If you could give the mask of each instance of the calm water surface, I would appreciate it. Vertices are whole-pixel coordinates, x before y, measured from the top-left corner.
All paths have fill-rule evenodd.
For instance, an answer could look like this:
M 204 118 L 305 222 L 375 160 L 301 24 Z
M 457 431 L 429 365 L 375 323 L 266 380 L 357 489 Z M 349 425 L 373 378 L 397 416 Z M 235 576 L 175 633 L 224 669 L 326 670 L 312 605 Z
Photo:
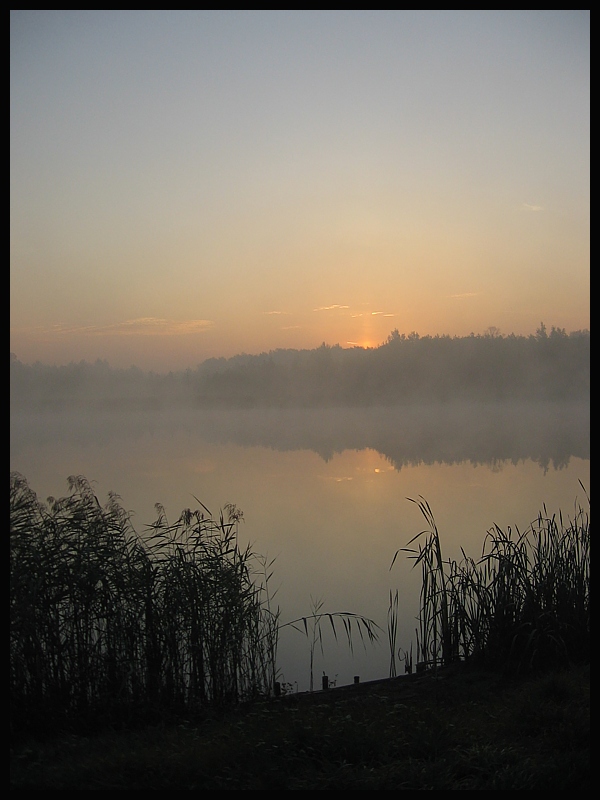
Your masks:
M 83 474 L 91 481 L 102 503 L 111 489 L 119 494 L 140 535 L 155 518 L 154 503 L 162 503 L 172 523 L 184 508 L 195 507 L 194 494 L 215 514 L 227 503 L 234 503 L 245 512 L 239 539 L 252 542 L 257 552 L 276 559 L 272 583 L 284 622 L 311 613 L 311 600 L 323 600 L 326 612 L 347 611 L 371 617 L 384 629 L 381 644 L 364 652 L 358 639 L 352 656 L 341 638 L 338 644 L 328 631 L 324 638 L 324 655 L 316 653 L 315 686 L 323 672 L 342 685 L 357 675 L 364 681 L 389 675 L 389 653 L 385 631 L 390 590 L 399 589 L 401 599 L 400 646 L 408 647 L 414 638 L 420 586 L 419 575 L 404 556 L 389 570 L 394 553 L 425 526 L 419 511 L 407 498 L 425 497 L 434 511 L 446 557 L 459 558 L 461 546 L 472 557 L 479 557 L 485 533 L 494 524 L 525 528 L 545 504 L 549 513 L 572 514 L 576 497 L 585 500 L 579 481 L 590 490 L 589 404 L 427 408 L 400 409 L 215 412 L 198 410 L 57 412 L 11 416 L 11 469 L 23 473 L 40 499 L 67 495 L 67 475 Z M 283 679 L 302 690 L 309 687 L 309 651 L 307 640 L 289 628 L 281 637 L 279 662 Z

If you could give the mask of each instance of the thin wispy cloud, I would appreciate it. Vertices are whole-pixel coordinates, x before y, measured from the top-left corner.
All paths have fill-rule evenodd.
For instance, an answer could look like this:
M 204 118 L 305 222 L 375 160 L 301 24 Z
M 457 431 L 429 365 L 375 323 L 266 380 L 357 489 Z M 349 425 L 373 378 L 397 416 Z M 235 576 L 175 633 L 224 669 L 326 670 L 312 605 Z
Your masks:
M 482 292 L 468 292 L 464 293 L 461 293 L 449 295 L 450 298 L 458 299 L 474 297 L 482 294 Z
M 202 319 L 186 320 L 172 320 L 164 318 L 143 317 L 103 326 L 73 326 L 62 324 L 56 324 L 47 329 L 46 332 L 61 335 L 102 336 L 171 336 L 195 334 L 204 332 L 215 324 L 211 321 Z
M 525 203 L 522 203 L 521 207 L 521 210 L 529 211 L 534 212 L 539 212 L 545 210 L 542 206 Z
M 347 305 L 343 305 L 335 304 L 330 306 L 318 307 L 312 310 L 315 311 L 321 311 L 339 309 L 346 309 L 350 307 Z
M 271 311 L 264 311 L 263 313 L 267 315 L 285 315 L 290 313 L 278 310 L 273 310 Z

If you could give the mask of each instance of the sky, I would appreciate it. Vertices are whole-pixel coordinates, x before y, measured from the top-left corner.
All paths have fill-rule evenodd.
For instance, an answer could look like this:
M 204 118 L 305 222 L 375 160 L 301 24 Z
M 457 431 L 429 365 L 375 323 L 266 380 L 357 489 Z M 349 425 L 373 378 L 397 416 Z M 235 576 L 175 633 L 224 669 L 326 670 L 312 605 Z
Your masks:
M 167 371 L 193 367 L 210 357 L 330 344 L 377 346 L 396 328 L 401 333 L 465 335 L 495 326 L 502 333 L 533 334 L 541 321 L 570 331 L 589 327 L 589 134 L 590 18 L 587 10 L 413 11 L 74 11 L 12 10 L 11 15 L 11 205 L 10 348 L 23 363 L 107 360 L 111 366 Z

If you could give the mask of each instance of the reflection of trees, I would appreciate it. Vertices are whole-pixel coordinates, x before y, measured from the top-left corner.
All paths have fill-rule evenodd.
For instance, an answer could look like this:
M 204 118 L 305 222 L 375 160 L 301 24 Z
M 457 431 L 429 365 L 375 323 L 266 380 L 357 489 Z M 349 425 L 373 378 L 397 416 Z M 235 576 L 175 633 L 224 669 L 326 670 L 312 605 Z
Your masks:
M 531 459 L 547 470 L 549 466 L 559 468 L 567 466 L 571 457 L 589 458 L 589 404 L 531 403 L 511 404 L 495 403 L 487 405 L 458 405 L 414 410 L 403 420 L 391 422 L 386 430 L 378 431 L 369 445 L 385 456 L 396 469 L 409 465 L 442 463 L 451 464 L 466 462 L 496 466 Z
M 231 410 L 191 409 L 160 413 L 146 412 L 109 413 L 13 415 L 11 421 L 11 448 L 15 454 L 23 445 L 65 440 L 104 447 L 110 440 L 125 443 L 147 436 L 156 437 L 184 430 L 192 441 L 231 444 L 246 447 L 267 447 L 277 451 L 312 450 L 326 461 L 345 450 L 373 449 L 382 454 L 398 471 L 404 466 L 439 463 L 450 464 L 465 462 L 495 466 L 532 459 L 545 469 L 565 467 L 572 457 L 590 459 L 590 402 L 511 403 L 468 404 L 462 403 L 417 405 L 384 408 L 264 409 Z
M 159 375 L 136 369 L 114 370 L 105 362 L 69 364 L 63 367 L 23 364 L 10 354 L 10 393 L 13 412 L 12 436 L 16 443 L 26 437 L 76 436 L 79 441 L 137 437 L 158 426 L 189 424 L 191 432 L 213 441 L 272 447 L 278 450 L 311 449 L 326 460 L 346 449 L 376 449 L 398 469 L 406 465 L 463 462 L 495 464 L 532 458 L 545 469 L 565 467 L 573 455 L 589 459 L 590 332 L 570 333 L 552 326 L 549 334 L 543 322 L 533 336 L 503 336 L 497 328 L 489 328 L 484 335 L 463 337 L 404 335 L 395 330 L 381 347 L 370 349 L 321 346 L 313 350 L 282 350 L 206 361 L 195 370 Z M 40 415 L 43 409 L 70 410 L 67 423 L 47 413 L 41 425 L 22 421 L 18 412 L 29 409 Z M 87 412 L 86 423 L 77 424 L 76 407 Z M 215 408 L 233 409 L 224 416 Z M 164 420 L 152 413 L 162 408 Z

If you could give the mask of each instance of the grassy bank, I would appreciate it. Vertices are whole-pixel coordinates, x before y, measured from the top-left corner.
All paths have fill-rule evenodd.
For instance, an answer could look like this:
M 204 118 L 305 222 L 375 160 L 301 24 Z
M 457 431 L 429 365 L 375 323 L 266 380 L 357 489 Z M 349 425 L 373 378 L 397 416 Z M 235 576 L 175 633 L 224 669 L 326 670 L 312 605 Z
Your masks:
M 11 474 L 11 788 L 99 789 L 589 789 L 589 624 L 590 514 L 577 505 L 572 519 L 542 513 L 525 531 L 490 529 L 479 560 L 445 561 L 433 513 L 424 499 L 417 500 L 428 526 L 394 556 L 406 551 L 423 573 L 416 651 L 400 649 L 396 640 L 397 596 L 391 596 L 388 624 L 392 676 L 404 665 L 405 675 L 362 685 L 276 698 L 278 634 L 283 624 L 269 594 L 269 564 L 238 543 L 237 526 L 242 513 L 231 505 L 215 519 L 204 506 L 169 525 L 162 507 L 145 540 L 136 535 L 115 494 L 103 508 L 84 478 L 70 479 L 70 497 L 40 503 L 22 476 Z M 353 637 L 376 638 L 378 626 L 357 614 L 325 614 L 317 604 L 309 616 L 287 623 L 306 635 L 312 653 L 321 643 L 321 624 L 343 629 L 351 646 Z
M 589 668 L 581 667 L 508 682 L 490 671 L 470 670 L 463 665 L 441 670 L 437 675 L 403 677 L 367 686 L 260 702 L 227 711 L 214 712 L 192 722 L 187 720 L 87 738 L 70 737 L 43 744 L 31 742 L 14 751 L 11 761 L 11 788 L 16 789 L 231 789 L 355 789 L 534 789 L 584 791 L 590 788 L 589 751 Z

